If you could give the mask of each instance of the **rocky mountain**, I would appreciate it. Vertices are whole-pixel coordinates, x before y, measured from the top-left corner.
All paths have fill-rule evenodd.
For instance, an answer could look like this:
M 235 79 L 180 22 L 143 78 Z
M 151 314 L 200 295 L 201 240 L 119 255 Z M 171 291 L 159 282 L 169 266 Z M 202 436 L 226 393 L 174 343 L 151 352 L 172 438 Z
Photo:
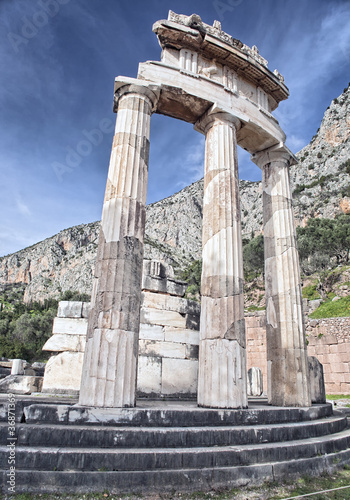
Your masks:
M 321 217 L 332 218 L 339 213 L 350 213 L 350 86 L 338 98 L 334 99 L 326 111 L 319 129 L 309 144 L 300 151 L 297 155 L 299 163 L 291 169 L 291 180 L 294 191 L 293 192 L 296 222 L 303 225 L 309 217 Z
M 297 154 L 298 164 L 291 168 L 291 181 L 293 192 L 296 223 L 303 226 L 310 217 L 323 217 L 332 218 L 341 213 L 350 213 L 350 88 L 334 100 L 326 111 L 320 127 L 310 143 Z M 95 258 L 98 241 L 99 221 L 73 227 L 62 231 L 56 235 L 19 252 L 0 258 L 0 287 L 25 284 L 25 301 L 38 300 L 49 297 L 55 297 L 67 290 L 76 290 L 82 293 L 90 293 Z M 145 259 L 153 259 L 162 260 L 174 267 L 176 273 L 201 256 L 201 224 L 202 214 L 203 180 L 200 180 L 172 196 L 147 206 L 147 217 L 145 241 Z M 258 235 L 262 230 L 262 183 L 241 180 L 240 185 L 243 235 L 249 236 L 253 233 Z
M 350 85 L 340 96 L 332 101 L 325 113 L 320 127 L 309 144 L 296 154 L 299 163 L 291 167 L 290 174 L 296 224 L 304 226 L 310 217 L 334 218 L 337 214 L 350 213 Z M 262 230 L 262 187 L 260 182 L 241 181 L 241 200 L 243 233 L 248 234 L 253 230 L 256 234 Z

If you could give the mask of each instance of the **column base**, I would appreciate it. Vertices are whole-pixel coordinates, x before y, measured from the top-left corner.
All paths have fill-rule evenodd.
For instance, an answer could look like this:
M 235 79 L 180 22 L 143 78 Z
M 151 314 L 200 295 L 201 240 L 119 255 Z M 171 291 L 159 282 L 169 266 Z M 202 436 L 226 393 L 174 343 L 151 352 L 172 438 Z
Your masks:
M 248 408 L 247 389 L 246 362 L 246 353 L 245 349 L 241 347 L 237 341 L 224 339 L 207 339 L 200 341 L 199 360 L 198 393 L 197 403 L 199 407 L 216 408 L 225 408 L 229 409 L 244 408 Z

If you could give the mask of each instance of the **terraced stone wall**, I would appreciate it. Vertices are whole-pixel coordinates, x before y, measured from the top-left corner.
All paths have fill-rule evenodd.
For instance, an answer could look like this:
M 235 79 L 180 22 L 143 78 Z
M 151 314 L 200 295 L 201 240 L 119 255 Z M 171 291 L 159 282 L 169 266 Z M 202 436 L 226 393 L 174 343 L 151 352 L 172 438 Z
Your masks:
M 326 389 L 326 394 L 350 394 L 350 317 L 340 317 L 338 318 L 332 318 L 313 320 L 308 320 L 306 326 L 307 339 L 309 343 L 308 348 L 308 354 L 317 357 L 323 365 Z
M 314 356 L 322 363 L 324 372 L 326 391 L 327 394 L 350 394 L 350 317 L 311 320 L 306 315 L 306 330 L 308 345 L 308 356 Z M 264 390 L 266 393 L 267 385 L 266 340 L 266 328 L 265 311 L 260 311 L 246 316 L 247 365 L 248 369 L 253 366 L 258 367 L 262 370 L 263 376 Z

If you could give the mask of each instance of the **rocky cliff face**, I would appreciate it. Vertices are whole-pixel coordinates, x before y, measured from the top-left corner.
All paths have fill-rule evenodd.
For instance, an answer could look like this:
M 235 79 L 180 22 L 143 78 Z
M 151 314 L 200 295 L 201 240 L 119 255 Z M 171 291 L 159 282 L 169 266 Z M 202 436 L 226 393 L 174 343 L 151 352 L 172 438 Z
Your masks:
M 82 293 L 90 293 L 100 226 L 99 222 L 88 224 L 80 225 L 62 231 L 56 235 L 30 247 L 0 259 L 0 286 L 22 283 L 26 285 L 24 298 L 25 302 L 42 300 L 51 297 L 57 297 L 66 290 L 76 290 Z
M 296 221 L 303 226 L 309 217 L 322 217 L 331 218 L 340 213 L 350 213 L 350 86 L 338 98 L 334 99 L 326 111 L 320 127 L 310 143 L 297 154 L 299 163 L 291 169 L 291 173 Z
M 332 218 L 339 213 L 350 213 L 350 92 L 349 87 L 340 97 L 334 99 L 324 115 L 320 128 L 310 143 L 297 154 L 299 163 L 291 168 L 291 181 L 294 197 L 295 216 L 297 224 L 304 225 L 309 217 L 323 217 Z M 82 293 L 90 293 L 95 258 L 98 241 L 99 221 L 67 229 L 35 245 L 0 259 L 0 286 L 25 283 L 25 301 L 40 300 L 47 297 L 55 297 L 67 290 L 76 290 Z M 145 259 L 162 260 L 175 268 L 175 272 L 183 268 L 193 260 L 201 257 L 201 231 L 203 184 L 202 179 L 170 197 L 148 206 L 145 242 Z M 257 235 L 262 229 L 262 188 L 260 182 L 240 181 L 240 185 L 243 233 L 249 237 L 253 231 Z

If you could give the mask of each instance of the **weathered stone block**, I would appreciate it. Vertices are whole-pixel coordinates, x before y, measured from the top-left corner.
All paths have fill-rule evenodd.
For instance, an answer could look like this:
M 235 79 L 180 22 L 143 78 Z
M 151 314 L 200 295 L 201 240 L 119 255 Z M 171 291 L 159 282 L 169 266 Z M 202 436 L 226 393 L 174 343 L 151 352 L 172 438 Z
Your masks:
M 216 408 L 228 408 L 247 407 L 246 357 L 244 348 L 235 340 L 217 339 L 207 339 L 200 342 L 199 361 L 200 359 L 198 386 L 198 405 Z
M 186 327 L 187 329 L 196 330 L 198 331 L 200 328 L 200 316 L 196 314 L 186 314 Z
M 162 362 L 162 394 L 195 394 L 197 389 L 198 361 L 193 360 L 163 359 Z
M 201 329 L 201 338 L 206 339 L 216 339 L 218 338 L 230 340 L 237 340 L 241 346 L 245 346 L 245 327 L 243 303 L 243 295 L 231 296 L 218 298 L 206 297 L 202 297 L 202 317 L 204 320 Z
M 59 304 L 57 316 L 60 318 L 81 318 L 82 316 L 83 302 L 77 301 L 60 301 Z
M 333 344 L 337 344 L 338 342 L 337 337 L 334 335 L 323 335 L 320 339 L 320 341 L 321 343 L 330 345 Z M 322 333 L 321 331 L 320 333 Z
M 321 299 L 315 299 L 317 300 L 312 300 L 308 302 L 308 314 L 310 314 L 317 309 L 320 305 L 322 301 Z
M 143 340 L 139 340 L 139 354 L 142 356 L 148 356 L 168 358 L 177 358 L 184 359 L 186 356 L 186 345 L 177 343 L 169 342 L 151 341 Z
M 163 294 L 148 292 L 142 292 L 142 307 L 173 311 L 177 312 L 181 314 L 187 314 L 200 315 L 200 305 L 196 302 L 179 297 Z
M 151 324 L 155 324 L 174 327 L 186 328 L 186 318 L 180 314 L 176 312 L 172 311 L 167 311 L 147 308 L 143 307 L 141 311 L 141 323 Z
M 164 340 L 164 329 L 162 326 L 158 325 L 153 325 L 142 323 L 140 324 L 139 339 L 153 340 L 157 340 L 161 341 Z
M 34 362 L 31 366 L 31 368 L 35 371 L 37 376 L 42 376 L 44 375 L 44 371 L 46 366 L 46 362 Z
M 184 329 L 169 327 L 165 326 L 164 329 L 164 338 L 166 341 L 175 342 L 186 344 L 199 345 L 199 332 L 195 330 L 188 329 Z
M 60 318 L 56 317 L 54 320 L 53 329 L 53 334 L 61 334 L 86 335 L 87 329 L 87 319 L 83 318 Z
M 199 356 L 199 347 L 198 345 L 194 345 L 186 344 L 186 359 L 194 359 L 198 360 Z
M 182 282 L 168 278 L 153 277 L 148 275 L 144 275 L 142 282 L 142 289 L 147 291 L 151 291 L 165 293 L 176 296 L 183 297 L 185 293 L 187 287 L 187 283 Z
M 150 357 L 140 356 L 138 362 L 138 368 L 137 391 L 140 393 L 159 395 L 161 391 L 161 378 L 162 360 L 158 357 Z
M 348 359 L 350 363 L 350 344 L 349 342 L 346 342 L 338 344 L 338 352 L 341 353 L 345 353 L 349 354 Z
M 84 302 L 82 308 L 82 317 L 84 318 L 88 318 L 90 311 L 91 307 L 91 303 L 89 302 Z
M 84 354 L 79 352 L 64 352 L 51 357 L 47 363 L 45 371 L 43 384 L 42 388 L 42 392 L 57 393 L 67 393 L 71 392 L 75 393 L 79 391 L 80 387 L 83 360 Z
M 348 383 L 342 383 L 341 382 L 340 387 L 339 393 L 344 394 L 350 394 L 349 385 Z
M 81 335 L 63 334 L 54 334 L 43 346 L 42 350 L 46 351 L 59 352 L 67 351 L 80 352 L 84 352 L 85 349 L 86 337 Z
M 43 377 L 20 375 L 9 375 L 0 381 L 0 393 L 28 394 L 35 392 L 40 392 L 42 388 Z

